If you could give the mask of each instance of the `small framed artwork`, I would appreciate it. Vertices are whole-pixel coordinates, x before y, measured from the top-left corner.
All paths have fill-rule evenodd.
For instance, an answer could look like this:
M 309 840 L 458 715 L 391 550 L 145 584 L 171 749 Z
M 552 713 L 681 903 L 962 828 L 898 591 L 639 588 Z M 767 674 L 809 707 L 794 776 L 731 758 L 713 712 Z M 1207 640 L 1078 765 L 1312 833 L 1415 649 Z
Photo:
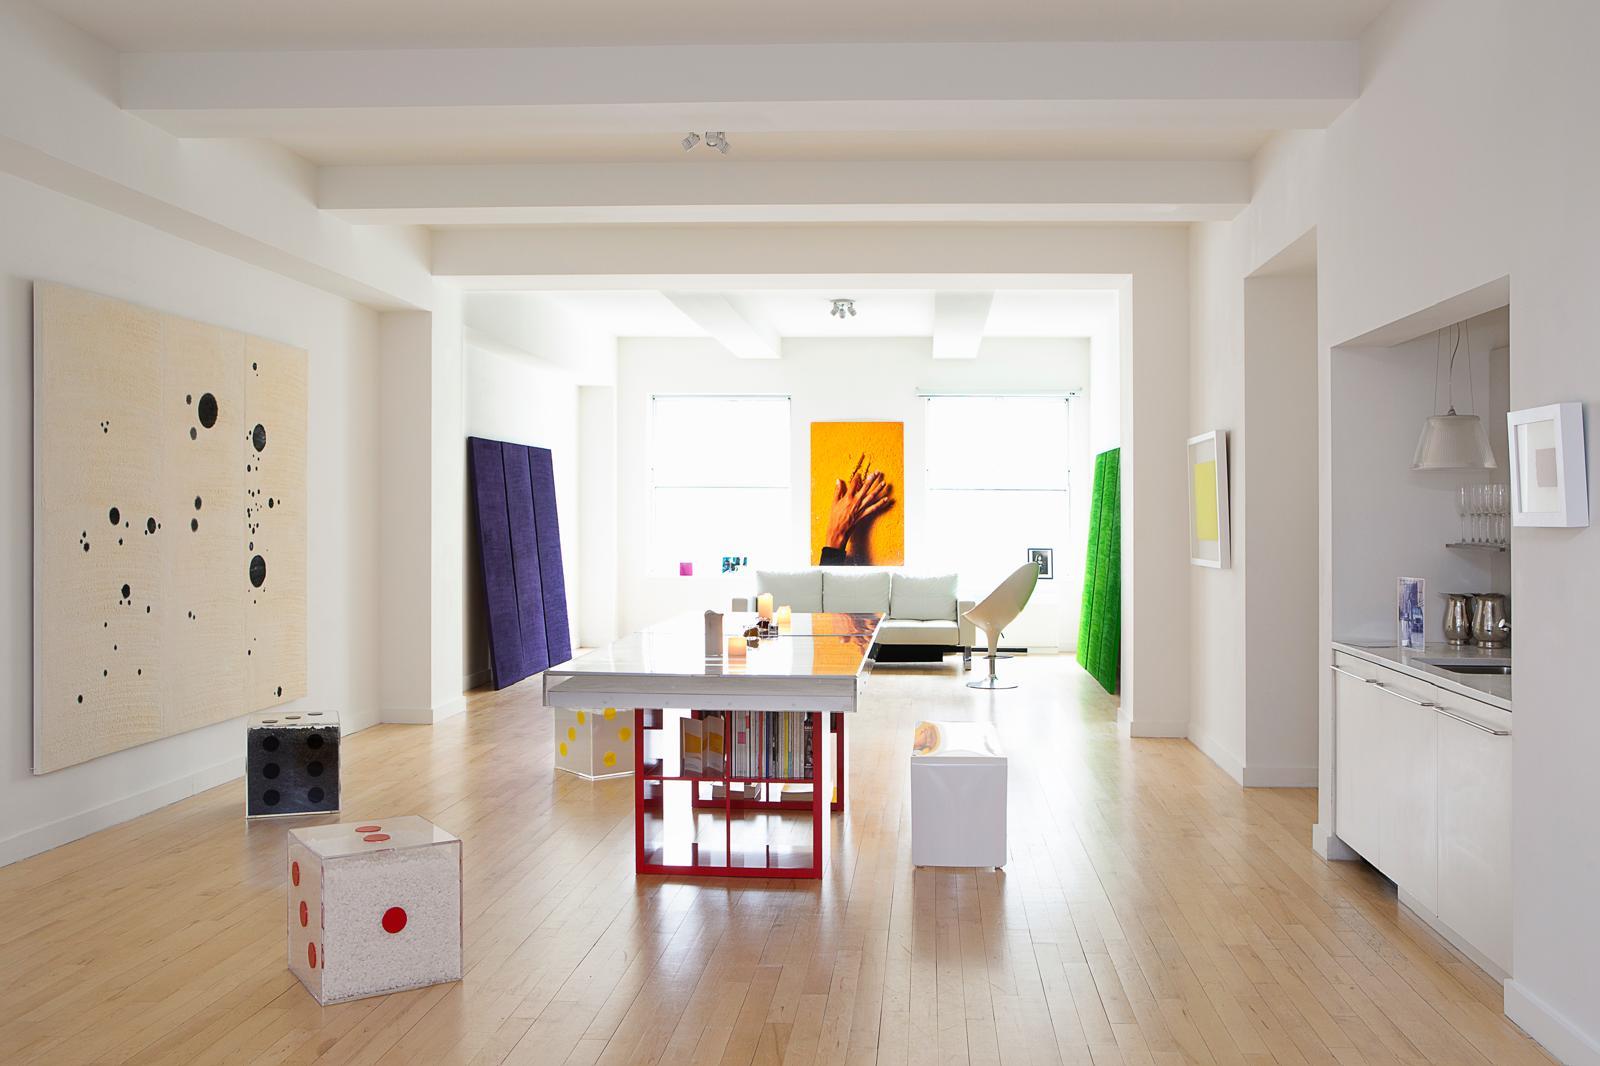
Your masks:
M 1188 439 L 1189 538 L 1192 564 L 1214 568 L 1229 568 L 1230 562 L 1228 473 L 1226 431 L 1217 430 Z
M 748 565 L 748 557 L 733 555 L 724 555 L 721 559 L 721 572 L 724 574 L 737 573 L 744 567 Z
M 1053 578 L 1053 548 L 1029 548 L 1028 553 L 1029 559 L 1038 567 L 1040 580 L 1048 580 Z
M 1508 412 L 1508 424 L 1512 521 L 1515 526 L 1582 527 L 1589 525 L 1589 513 L 1582 403 L 1567 402 Z
M 1397 641 L 1400 648 L 1421 649 L 1425 647 L 1425 579 L 1401 577 L 1397 581 Z

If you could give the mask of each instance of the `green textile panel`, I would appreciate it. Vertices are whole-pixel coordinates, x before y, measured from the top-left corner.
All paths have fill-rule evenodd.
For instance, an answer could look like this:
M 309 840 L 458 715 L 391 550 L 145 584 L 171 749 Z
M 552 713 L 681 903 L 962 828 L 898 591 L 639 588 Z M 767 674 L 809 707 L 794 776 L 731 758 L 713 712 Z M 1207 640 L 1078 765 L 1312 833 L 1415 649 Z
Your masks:
M 1096 460 L 1077 654 L 1078 662 L 1110 693 L 1118 692 L 1120 660 L 1120 449 L 1112 449 L 1097 455 Z

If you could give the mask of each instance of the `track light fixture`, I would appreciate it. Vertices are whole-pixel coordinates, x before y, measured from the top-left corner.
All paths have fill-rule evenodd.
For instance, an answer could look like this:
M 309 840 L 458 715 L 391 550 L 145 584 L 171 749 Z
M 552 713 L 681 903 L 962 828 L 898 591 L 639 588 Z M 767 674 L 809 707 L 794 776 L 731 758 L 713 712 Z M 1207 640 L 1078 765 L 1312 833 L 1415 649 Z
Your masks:
M 830 315 L 838 317 L 842 320 L 848 317 L 854 317 L 857 313 L 853 299 L 843 298 L 836 298 L 831 301 Z
M 729 152 L 730 146 L 725 131 L 706 131 L 703 138 L 705 146 L 725 155 Z M 702 139 L 701 133 L 690 132 L 680 140 L 681 147 L 686 152 L 691 150 L 701 143 Z

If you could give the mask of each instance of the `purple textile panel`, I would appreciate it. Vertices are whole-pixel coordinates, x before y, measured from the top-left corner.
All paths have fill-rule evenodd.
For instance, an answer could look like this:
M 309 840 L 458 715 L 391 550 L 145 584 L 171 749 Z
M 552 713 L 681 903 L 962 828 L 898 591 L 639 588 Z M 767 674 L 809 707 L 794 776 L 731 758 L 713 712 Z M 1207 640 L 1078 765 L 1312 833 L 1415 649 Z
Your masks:
M 476 513 L 487 612 L 491 661 L 495 689 L 504 688 L 572 656 L 560 545 L 551 453 L 546 449 L 468 437 L 471 496 Z
M 527 449 L 532 479 L 532 487 L 537 528 L 538 555 L 543 586 L 544 625 L 549 665 L 557 665 L 572 659 L 572 652 L 553 469 L 553 458 L 550 449 L 534 447 Z

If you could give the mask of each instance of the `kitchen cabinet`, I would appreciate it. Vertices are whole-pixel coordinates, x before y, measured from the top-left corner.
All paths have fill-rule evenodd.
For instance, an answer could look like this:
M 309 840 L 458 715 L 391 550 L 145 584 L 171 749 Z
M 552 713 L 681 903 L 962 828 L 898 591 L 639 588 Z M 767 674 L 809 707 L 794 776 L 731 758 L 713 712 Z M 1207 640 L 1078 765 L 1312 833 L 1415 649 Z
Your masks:
M 1511 973 L 1510 896 L 1511 713 L 1400 671 L 1340 651 L 1334 655 L 1334 819 L 1337 836 L 1396 884 L 1405 903 L 1488 969 Z
M 1511 971 L 1511 826 L 1512 758 L 1510 713 L 1443 692 L 1438 701 L 1438 919 L 1504 972 Z

